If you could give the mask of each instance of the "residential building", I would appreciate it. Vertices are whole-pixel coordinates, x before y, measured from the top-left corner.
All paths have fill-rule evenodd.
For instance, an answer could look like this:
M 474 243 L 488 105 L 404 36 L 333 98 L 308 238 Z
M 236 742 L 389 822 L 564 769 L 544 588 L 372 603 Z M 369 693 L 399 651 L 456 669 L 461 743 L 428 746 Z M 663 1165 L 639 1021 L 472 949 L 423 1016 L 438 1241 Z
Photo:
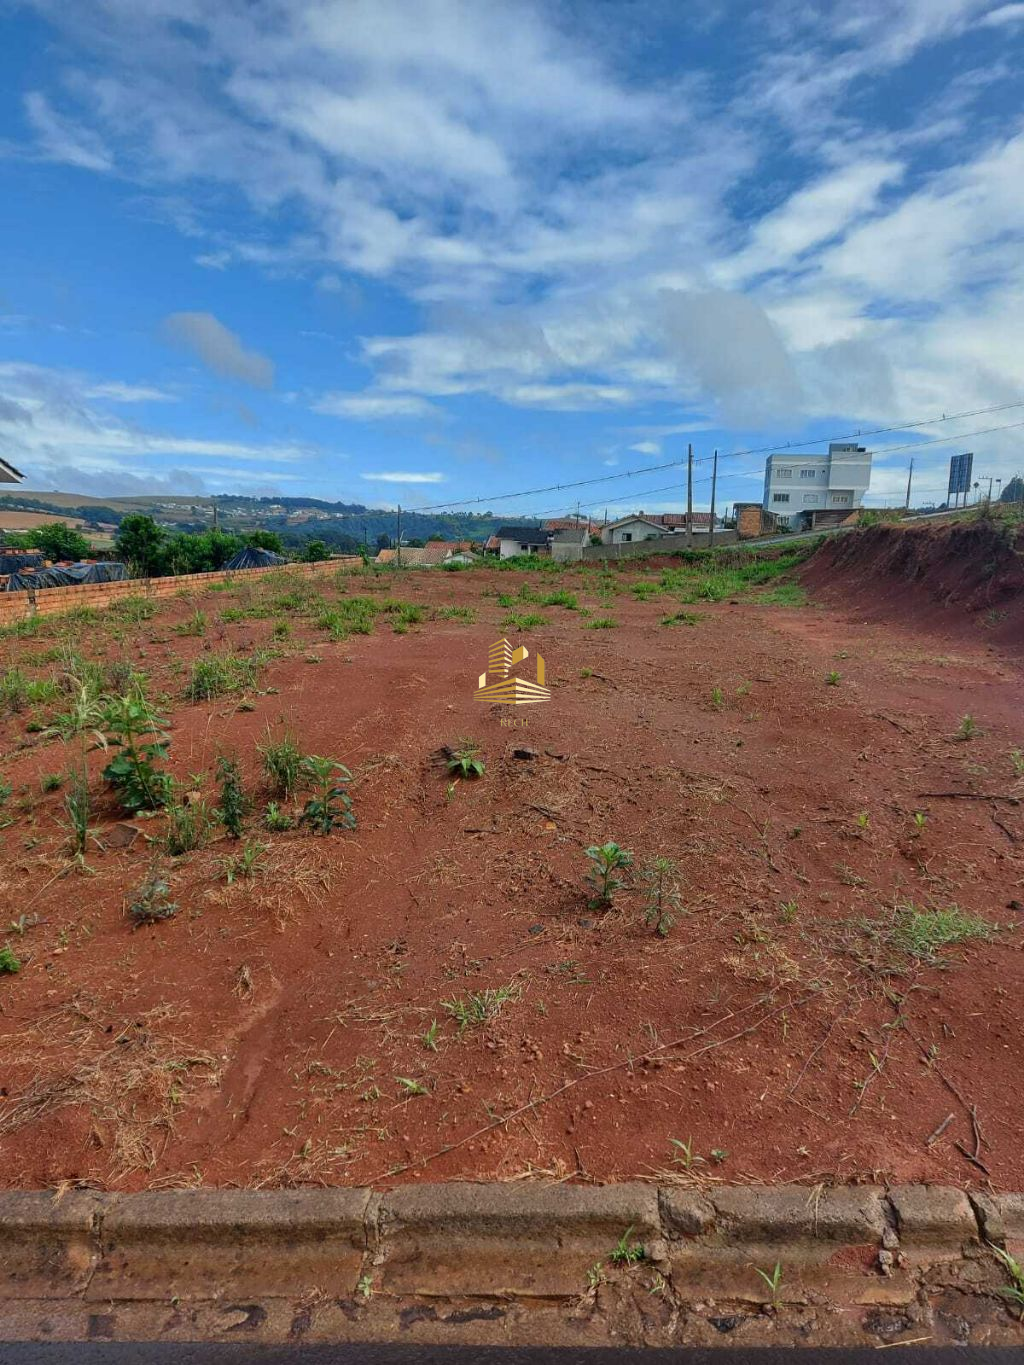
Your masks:
M 588 525 L 581 523 L 572 527 L 556 529 L 549 536 L 549 545 L 552 558 L 561 561 L 575 561 L 580 559 L 583 548 L 591 543 L 591 533 Z
M 377 553 L 375 563 L 384 565 L 401 563 L 405 567 L 422 566 L 435 566 L 453 561 L 464 562 L 472 562 L 472 541 L 464 540 L 450 542 L 432 541 L 421 547 L 403 546 L 400 552 L 396 549 L 383 549 Z
M 17 483 L 22 481 L 24 477 L 15 467 L 2 458 L 0 458 L 0 484 L 7 483 Z
M 661 524 L 640 514 L 633 514 L 606 525 L 602 531 L 602 544 L 619 544 L 652 539 L 671 533 Z
M 711 527 L 711 512 L 645 514 L 641 511 L 615 521 L 602 528 L 602 543 L 607 544 L 626 543 L 685 533 L 689 522 L 694 531 L 707 535 Z
M 856 443 L 832 442 L 826 455 L 781 453 L 770 455 L 766 461 L 762 508 L 786 520 L 802 519 L 813 523 L 823 520 L 837 520 L 859 508 L 870 483 L 872 453 Z
M 499 542 L 499 557 L 503 559 L 521 555 L 546 553 L 548 549 L 549 533 L 541 527 L 508 525 L 498 528 L 495 533 Z

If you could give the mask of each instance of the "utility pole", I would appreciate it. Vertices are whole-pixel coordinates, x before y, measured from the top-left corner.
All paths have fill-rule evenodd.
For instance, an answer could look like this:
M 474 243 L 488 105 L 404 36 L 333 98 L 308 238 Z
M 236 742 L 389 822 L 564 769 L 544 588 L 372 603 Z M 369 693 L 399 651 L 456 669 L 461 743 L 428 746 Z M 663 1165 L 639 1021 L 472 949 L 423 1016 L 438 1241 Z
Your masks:
M 905 510 L 909 511 L 911 503 L 911 493 L 912 479 L 914 464 L 913 456 L 910 461 L 905 505 Z
M 710 513 L 709 536 L 708 542 L 709 548 L 713 546 L 713 541 L 715 525 L 715 510 L 718 454 L 717 447 L 714 451 L 713 460 Z
M 693 452 L 692 443 L 688 443 L 687 476 L 687 509 L 686 542 L 688 548 L 692 547 L 693 541 L 692 518 L 692 480 Z
M 401 561 L 401 542 L 402 538 L 401 525 L 401 507 L 399 503 L 397 510 L 397 555 L 396 562 L 400 567 Z

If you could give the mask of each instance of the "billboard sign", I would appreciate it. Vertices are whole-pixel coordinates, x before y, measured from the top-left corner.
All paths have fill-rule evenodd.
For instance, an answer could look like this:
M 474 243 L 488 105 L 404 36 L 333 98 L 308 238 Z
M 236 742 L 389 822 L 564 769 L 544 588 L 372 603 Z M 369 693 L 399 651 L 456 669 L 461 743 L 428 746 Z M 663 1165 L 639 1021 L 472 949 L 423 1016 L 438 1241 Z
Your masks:
M 951 456 L 949 475 L 948 496 L 952 498 L 968 492 L 970 488 L 973 468 L 973 451 Z

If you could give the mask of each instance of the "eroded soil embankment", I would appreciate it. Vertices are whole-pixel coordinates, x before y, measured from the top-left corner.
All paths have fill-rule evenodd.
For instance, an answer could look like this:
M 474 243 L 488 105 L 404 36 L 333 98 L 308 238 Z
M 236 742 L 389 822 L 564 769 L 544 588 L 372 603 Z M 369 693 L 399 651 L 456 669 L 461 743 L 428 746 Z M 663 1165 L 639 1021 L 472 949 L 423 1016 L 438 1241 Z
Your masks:
M 980 521 L 964 523 L 907 527 L 881 525 L 828 540 L 800 572 L 806 587 L 836 604 L 850 606 L 870 618 L 928 627 L 948 636 L 977 638 L 982 634 L 986 641 L 1024 654 L 1024 530 L 1009 528 L 1005 523 Z

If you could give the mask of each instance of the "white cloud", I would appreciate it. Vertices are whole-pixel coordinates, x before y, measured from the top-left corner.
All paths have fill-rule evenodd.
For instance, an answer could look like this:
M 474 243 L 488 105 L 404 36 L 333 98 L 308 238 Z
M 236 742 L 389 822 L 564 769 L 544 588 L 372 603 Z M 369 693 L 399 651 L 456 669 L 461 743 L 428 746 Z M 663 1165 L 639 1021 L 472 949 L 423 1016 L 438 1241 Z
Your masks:
M 373 393 L 349 394 L 338 392 L 328 392 L 311 405 L 314 412 L 365 421 L 397 419 L 417 419 L 439 416 L 440 409 L 423 399 L 409 394 Z
M 83 397 L 94 399 L 105 399 L 116 403 L 127 404 L 150 402 L 171 402 L 178 401 L 178 396 L 152 386 L 131 384 L 118 381 L 106 381 L 91 385 L 83 390 Z
M 647 455 L 657 455 L 661 453 L 662 448 L 659 442 L 651 440 L 644 440 L 632 444 L 629 449 L 636 452 Z
M 993 27 L 999 27 L 1015 23 L 1024 22 L 1024 3 L 1009 3 L 992 10 L 984 15 L 979 22 L 982 26 Z
M 164 323 L 164 331 L 169 338 L 193 351 L 208 368 L 222 376 L 238 379 L 255 387 L 269 389 L 273 385 L 274 371 L 273 362 L 265 356 L 245 348 L 238 336 L 208 312 L 180 312 L 168 316 Z
M 363 473 L 359 476 L 366 480 L 388 483 L 401 484 L 437 484 L 445 481 L 445 474 L 438 472 L 378 472 L 374 473 Z
M 512 405 L 543 408 L 562 411 L 574 411 L 605 408 L 624 405 L 634 401 L 634 391 L 626 387 L 584 383 L 567 383 L 563 384 L 546 384 L 512 385 L 498 394 L 503 401 Z
M 36 135 L 41 153 L 47 159 L 61 162 L 96 172 L 107 172 L 113 168 L 113 160 L 99 137 L 89 129 L 78 125 L 58 114 L 43 93 L 34 90 L 25 96 L 25 113 Z
M 96 382 L 70 371 L 60 371 L 20 362 L 0 362 L 0 447 L 10 454 L 34 486 L 82 489 L 82 478 L 103 475 L 123 477 L 132 488 L 137 478 L 159 483 L 166 475 L 159 469 L 142 472 L 142 463 L 197 458 L 225 462 L 204 471 L 229 485 L 267 478 L 267 467 L 308 464 L 317 453 L 309 447 L 291 442 L 240 442 L 219 437 L 159 431 L 128 423 L 91 403 L 97 392 L 121 387 L 117 381 Z M 293 481 L 301 476 L 275 472 L 273 477 Z M 177 464 L 178 473 L 193 466 Z

